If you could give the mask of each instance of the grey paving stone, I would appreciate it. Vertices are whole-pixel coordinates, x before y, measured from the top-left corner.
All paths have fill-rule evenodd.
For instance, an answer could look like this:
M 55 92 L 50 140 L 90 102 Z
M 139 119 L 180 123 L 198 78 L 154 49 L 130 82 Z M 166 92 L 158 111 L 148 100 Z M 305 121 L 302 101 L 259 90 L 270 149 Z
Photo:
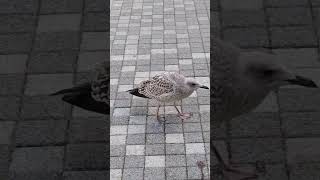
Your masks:
M 274 113 L 250 113 L 249 115 L 243 116 L 232 120 L 231 125 L 231 136 L 236 137 L 256 137 L 275 136 L 280 136 L 280 122 L 278 116 L 278 114 Z
M 39 95 L 45 95 L 53 93 L 61 89 L 64 89 L 72 87 L 73 83 L 72 82 L 73 78 L 73 74 L 40 74 L 38 75 L 28 75 L 27 77 L 27 81 L 25 89 L 25 94 L 30 96 Z
M 309 164 L 307 163 L 304 163 L 300 164 L 296 164 L 290 167 L 290 180 L 301 180 L 318 179 L 320 176 L 320 164 L 318 163 L 313 163 Z
M 309 5 L 309 4 L 308 0 L 293 0 L 289 1 L 277 0 L 267 0 L 266 2 L 266 6 L 269 7 L 288 7 L 303 6 L 308 7 Z
M 146 134 L 146 143 L 149 144 L 155 144 L 164 143 L 165 139 L 163 134 Z
M 41 3 L 40 12 L 41 14 L 60 13 L 79 13 L 83 10 L 82 9 L 83 0 L 43 0 Z
M 264 27 L 266 26 L 265 21 L 265 15 L 263 11 L 257 10 L 252 11 L 245 10 L 247 11 L 222 11 L 221 16 L 222 14 L 222 25 L 225 27 L 243 27 L 256 26 L 260 26 Z
M 231 140 L 231 144 L 232 162 L 237 163 L 247 163 L 251 162 L 254 163 L 257 161 L 270 162 L 277 162 L 279 163 L 284 161 L 284 153 L 283 151 L 281 139 L 277 138 L 261 138 L 257 139 L 235 139 Z
M 125 145 L 111 145 L 110 148 L 110 156 L 124 156 L 125 154 Z
M 269 20 L 271 26 L 281 26 L 304 25 L 310 25 L 312 24 L 312 20 L 311 11 L 309 8 L 305 8 L 301 7 L 303 8 L 268 8 L 267 11 L 268 16 Z
M 123 172 L 123 179 L 126 180 L 138 180 L 143 179 L 143 168 L 133 168 L 129 169 L 124 169 Z
M 204 142 L 203 135 L 202 137 L 202 132 L 198 132 L 194 133 L 184 133 L 185 142 L 188 143 Z
M 20 33 L 18 34 L 4 34 L 0 35 L 0 53 L 6 53 L 4 54 L 12 53 L 10 54 L 14 53 L 29 52 L 32 46 L 32 34 L 30 33 Z
M 78 53 L 74 51 L 69 51 L 71 52 L 43 52 L 33 53 L 28 64 L 28 72 L 33 74 L 38 73 L 70 73 L 74 71 L 74 66 L 76 62 Z
M 84 20 L 83 30 L 86 31 L 106 31 L 107 29 L 106 24 L 108 23 L 109 17 L 108 18 L 107 13 L 103 12 L 99 13 L 95 12 L 96 13 L 85 13 L 83 22 Z
M 11 1 L 4 1 L 2 6 L 1 7 L 0 11 L 3 13 L 30 13 L 35 14 L 38 8 L 38 4 L 39 4 L 37 0 L 25 0 L 22 2 L 19 0 L 13 0 Z
M 65 169 L 70 170 L 100 170 L 105 169 L 107 168 L 107 164 L 106 160 L 108 155 L 107 154 L 107 148 L 105 144 L 106 143 L 89 143 L 85 144 L 68 144 L 66 148 L 66 154 Z
M 107 5 L 107 2 L 103 0 L 85 0 L 85 11 L 103 11 L 107 10 L 107 9 L 109 5 L 108 3 Z
M 10 154 L 11 156 L 10 147 L 7 145 L 0 145 L 0 177 L 7 179 L 8 177 L 9 168 L 10 162 Z
M 164 155 L 165 153 L 165 145 L 163 144 L 152 144 L 150 145 L 146 145 L 146 155 Z
M 61 179 L 61 174 L 63 170 L 63 158 L 64 154 L 63 147 L 30 147 L 28 148 L 16 148 L 12 155 L 12 162 L 10 165 L 10 179 L 14 179 L 16 180 L 20 179 L 29 180 L 45 179 L 52 180 L 56 180 Z
M 53 117 L 58 117 L 63 118 L 67 110 L 68 105 L 67 105 L 59 99 L 54 97 L 40 96 L 33 96 L 31 97 L 25 97 L 24 96 L 22 105 L 21 116 L 25 119 L 35 119 L 39 118 L 46 119 L 50 119 Z
M 317 102 L 319 102 L 320 98 L 318 91 L 316 90 L 302 88 L 296 89 L 292 88 L 288 88 L 286 89 L 281 89 L 279 92 L 279 101 L 281 113 L 282 112 L 307 111 L 317 111 L 319 110 L 319 106 L 317 106 Z
M 77 71 L 80 72 L 86 72 L 91 71 L 94 65 L 94 64 L 107 60 L 108 55 L 107 52 L 103 51 L 97 51 L 95 52 L 81 52 L 79 55 Z
M 143 156 L 126 156 L 125 159 L 125 163 L 124 168 L 142 168 L 144 167 L 145 157 Z
M 82 34 L 82 38 L 81 49 L 84 50 L 106 50 L 107 48 L 107 35 L 109 35 L 105 32 L 86 32 Z
M 315 33 L 311 27 L 280 27 L 282 28 L 276 27 L 272 27 L 271 30 L 272 47 L 311 47 L 316 46 L 317 42 L 315 37 Z
M 0 70 L 0 74 L 10 74 L 17 73 L 21 74 L 25 72 L 26 67 L 26 63 L 28 56 L 25 54 L 13 54 L 9 55 L 0 55 L 0 65 L 1 63 Z
M 19 118 L 20 113 L 19 115 L 20 98 L 18 97 L 12 96 L 9 96 L 5 97 L 0 97 L 0 110 L 1 108 L 0 119 L 3 120 L 18 120 Z
M 144 174 L 144 179 L 147 180 L 160 180 L 165 179 L 165 168 L 159 167 L 153 167 L 151 168 L 147 167 L 146 169 L 145 167 Z
M 69 142 L 73 143 L 80 142 L 88 142 L 92 141 L 96 142 L 100 141 L 101 142 L 106 142 L 108 137 L 107 136 L 107 120 L 103 118 L 79 118 L 71 120 L 69 130 Z
M 166 168 L 166 175 L 167 179 L 185 179 L 187 178 L 186 169 L 185 167 L 174 167 L 170 168 Z
M 24 83 L 24 75 L 17 75 L 11 74 L 13 75 L 8 74 L 10 75 L 0 75 L 0 85 L 1 83 L 0 90 L 0 95 L 6 95 L 4 96 L 13 95 L 18 95 L 22 94 L 22 90 Z
M 11 136 L 12 136 L 15 125 L 15 122 L 13 121 L 3 121 L 1 122 L 0 120 L 0 144 L 7 145 L 11 144 Z
M 110 157 L 110 168 L 123 168 L 124 164 L 124 157 Z
M 167 155 L 166 158 L 166 167 L 173 167 L 186 166 L 186 160 L 185 155 Z
M 35 40 L 34 47 L 35 51 L 44 51 L 63 50 L 78 50 L 79 48 L 79 32 L 70 31 L 67 31 L 63 32 L 46 32 L 38 33 Z
M 266 29 L 262 28 L 234 28 L 230 29 L 231 28 L 224 30 L 223 34 L 225 38 L 225 40 L 235 44 L 241 47 L 268 47 L 268 37 Z
M 174 154 L 178 155 L 179 154 L 185 154 L 185 148 L 184 144 L 166 144 L 166 154 Z
M 309 162 L 319 162 L 320 155 L 319 152 L 319 143 L 320 139 L 318 138 L 288 138 L 286 142 L 287 154 L 287 158 L 288 164 L 295 164 Z
M 32 15 L 16 15 L 10 14 L 8 15 L 1 15 L 0 18 L 0 32 L 2 33 L 6 33 L 25 32 L 31 32 L 34 30 L 36 21 L 36 17 Z
M 80 21 L 81 15 L 79 14 L 59 14 L 55 15 L 40 15 L 37 29 L 37 33 L 48 32 L 52 32 L 71 31 L 79 31 L 80 27 Z
M 23 121 L 18 123 L 15 134 L 15 142 L 17 146 L 37 146 L 50 145 L 61 144 L 65 142 L 65 132 L 67 128 L 67 121 L 63 120 L 40 120 L 36 121 Z
M 186 156 L 187 166 L 191 166 L 189 167 L 193 166 L 193 167 L 197 166 L 197 162 L 200 161 L 206 162 L 206 158 L 204 154 L 189 154 L 187 155 Z
M 63 173 L 63 179 L 66 180 L 86 180 L 90 179 L 97 180 L 104 180 L 108 178 L 109 178 L 109 172 L 107 171 L 67 171 Z

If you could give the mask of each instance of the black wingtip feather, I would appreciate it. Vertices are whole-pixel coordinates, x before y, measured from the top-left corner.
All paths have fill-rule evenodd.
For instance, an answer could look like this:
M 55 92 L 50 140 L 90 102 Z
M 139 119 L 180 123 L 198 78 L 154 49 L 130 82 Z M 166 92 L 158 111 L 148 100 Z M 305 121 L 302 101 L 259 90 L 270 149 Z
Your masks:
M 91 93 L 91 84 L 87 83 L 72 88 L 60 90 L 60 91 L 50 94 L 50 96 L 59 95 L 63 95 L 62 100 L 75 106 L 91 111 L 98 113 L 105 114 L 109 114 L 109 110 L 108 105 L 104 102 L 99 102 L 92 98 Z
M 133 95 L 144 98 L 150 98 L 146 96 L 140 93 L 139 94 L 138 88 L 136 88 L 126 91 Z

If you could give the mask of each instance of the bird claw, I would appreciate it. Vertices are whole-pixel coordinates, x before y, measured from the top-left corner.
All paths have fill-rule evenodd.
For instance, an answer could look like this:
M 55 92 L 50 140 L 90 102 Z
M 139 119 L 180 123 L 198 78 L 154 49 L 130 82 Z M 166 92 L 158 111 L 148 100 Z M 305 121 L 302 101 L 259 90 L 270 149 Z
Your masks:
M 183 121 L 191 117 L 193 115 L 190 113 L 180 113 L 179 112 L 178 117 Z

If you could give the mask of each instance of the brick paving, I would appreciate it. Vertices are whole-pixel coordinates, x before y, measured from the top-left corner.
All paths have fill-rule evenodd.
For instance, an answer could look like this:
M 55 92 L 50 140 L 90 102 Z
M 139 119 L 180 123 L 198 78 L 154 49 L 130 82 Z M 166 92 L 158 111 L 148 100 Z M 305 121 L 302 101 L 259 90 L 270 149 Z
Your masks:
M 209 116 L 209 91 L 199 90 L 190 97 L 179 103 L 185 111 L 193 111 L 193 117 L 182 124 L 171 103 L 160 109 L 161 114 L 166 113 L 165 122 L 158 123 L 155 116 L 156 102 L 138 97 L 134 97 L 125 91 L 136 86 L 141 81 L 149 78 L 158 73 L 165 71 L 176 71 L 189 77 L 194 77 L 203 83 L 209 85 L 209 60 L 210 40 L 209 17 L 210 19 L 209 0 L 114 0 L 111 7 L 110 25 L 111 63 L 110 75 L 111 87 L 110 91 L 112 106 L 111 114 L 110 147 L 111 179 L 135 180 L 148 179 L 201 179 L 201 171 L 196 165 L 197 160 L 203 160 L 207 165 L 204 169 L 205 178 L 208 178 L 209 148 Z
M 66 179 L 70 180 L 89 179 L 107 179 L 109 175 L 107 168 L 107 118 L 72 107 L 62 102 L 58 97 L 48 97 L 47 95 L 59 89 L 71 87 L 76 83 L 86 78 L 88 70 L 95 62 L 106 60 L 108 55 L 107 45 L 109 36 L 106 25 L 109 18 L 106 12 L 108 2 L 104 0 L 15 0 L 11 1 L 1 1 L 0 12 L 0 154 L 0 179 L 25 180 L 55 180 Z
M 275 180 L 301 180 L 320 179 L 319 167 L 320 163 L 320 147 L 319 143 L 320 139 L 319 113 L 320 93 L 318 89 L 309 89 L 297 87 L 286 87 L 270 95 L 266 101 L 252 113 L 240 118 L 233 120 L 215 134 L 216 141 L 227 160 L 241 167 L 247 167 L 251 168 L 256 161 L 263 161 L 266 165 L 266 173 L 264 178 Z M 280 1 L 274 0 L 247 0 L 243 1 L 229 0 L 213 0 L 211 6 L 213 23 L 211 29 L 213 35 L 234 43 L 244 48 L 251 50 L 258 49 L 272 52 L 281 56 L 284 63 L 290 66 L 298 72 L 312 78 L 319 83 L 320 72 L 319 53 L 319 17 L 320 3 L 315 0 L 284 0 Z

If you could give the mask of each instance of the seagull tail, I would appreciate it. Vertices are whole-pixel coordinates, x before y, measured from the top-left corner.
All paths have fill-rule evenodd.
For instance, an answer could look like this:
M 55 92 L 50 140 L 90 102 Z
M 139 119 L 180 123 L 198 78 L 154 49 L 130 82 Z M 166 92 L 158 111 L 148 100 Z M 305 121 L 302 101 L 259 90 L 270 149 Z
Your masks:
M 144 98 L 150 98 L 140 93 L 139 92 L 138 88 L 136 88 L 126 91 L 133 95 Z
M 91 95 L 91 84 L 89 83 L 85 83 L 68 89 L 64 89 L 54 93 L 50 94 L 50 96 L 61 95 L 62 95 L 62 100 L 75 106 L 91 111 L 98 113 L 104 114 L 108 114 L 109 113 L 109 109 L 107 105 L 103 102 L 96 101 Z

